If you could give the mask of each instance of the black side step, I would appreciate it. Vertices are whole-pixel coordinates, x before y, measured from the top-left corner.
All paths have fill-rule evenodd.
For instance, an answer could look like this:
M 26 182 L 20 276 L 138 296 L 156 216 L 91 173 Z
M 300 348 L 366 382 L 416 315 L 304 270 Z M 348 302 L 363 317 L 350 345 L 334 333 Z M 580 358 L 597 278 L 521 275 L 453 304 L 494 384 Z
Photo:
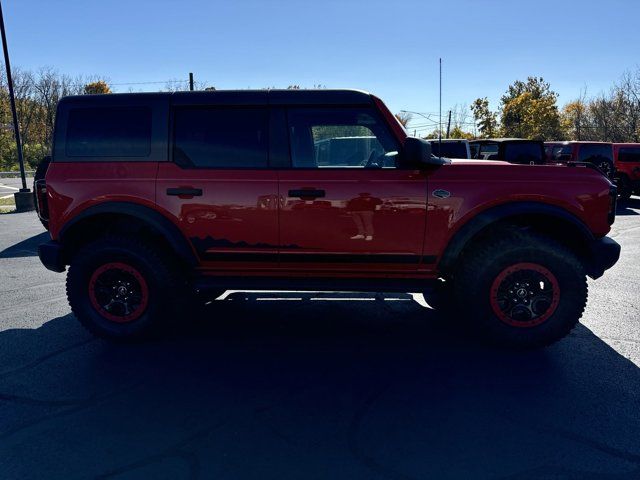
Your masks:
M 399 293 L 432 291 L 437 280 L 428 279 L 370 278 L 315 278 L 293 277 L 286 278 L 278 277 L 258 277 L 200 276 L 194 282 L 195 288 L 201 292 L 223 289 L 232 290 L 260 290 L 329 291 L 376 292 L 395 292 Z

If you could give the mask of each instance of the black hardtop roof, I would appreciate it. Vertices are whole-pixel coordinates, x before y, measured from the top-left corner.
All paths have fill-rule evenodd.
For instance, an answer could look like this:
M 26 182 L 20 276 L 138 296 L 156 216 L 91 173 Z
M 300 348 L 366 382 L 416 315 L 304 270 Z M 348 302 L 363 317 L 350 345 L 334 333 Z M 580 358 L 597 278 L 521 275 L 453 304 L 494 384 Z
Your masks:
M 515 142 L 524 142 L 543 143 L 543 141 L 518 138 L 489 138 L 485 139 L 477 139 L 468 141 L 471 143 L 494 143 Z
M 436 139 L 427 139 L 428 142 L 435 143 L 440 143 L 438 142 L 447 143 L 462 143 L 470 141 L 467 139 L 440 139 L 434 138 Z
M 613 145 L 613 143 L 611 142 L 593 141 L 546 141 L 545 144 L 548 145 L 554 144 L 557 145 L 562 145 L 583 144 L 590 144 L 609 145 Z
M 201 91 L 122 93 L 91 95 L 80 95 L 65 97 L 60 101 L 76 105 L 87 104 L 104 104 L 125 105 L 129 102 L 168 100 L 174 105 L 214 104 L 263 105 L 271 104 L 280 105 L 369 105 L 373 103 L 373 98 L 368 92 L 348 89 L 288 89 L 284 90 L 274 89 L 265 89 L 263 90 L 223 90 Z

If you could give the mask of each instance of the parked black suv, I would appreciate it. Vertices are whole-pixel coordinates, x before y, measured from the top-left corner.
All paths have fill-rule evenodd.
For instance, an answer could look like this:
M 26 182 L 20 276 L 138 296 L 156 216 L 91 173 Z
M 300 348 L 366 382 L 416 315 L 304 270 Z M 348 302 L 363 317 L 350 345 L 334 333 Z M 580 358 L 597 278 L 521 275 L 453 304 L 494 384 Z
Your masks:
M 529 164 L 540 165 L 545 163 L 545 157 L 544 144 L 540 141 L 512 138 L 496 138 L 492 139 L 473 140 L 469 142 L 471 150 L 471 158 L 489 160 L 501 160 L 517 164 Z

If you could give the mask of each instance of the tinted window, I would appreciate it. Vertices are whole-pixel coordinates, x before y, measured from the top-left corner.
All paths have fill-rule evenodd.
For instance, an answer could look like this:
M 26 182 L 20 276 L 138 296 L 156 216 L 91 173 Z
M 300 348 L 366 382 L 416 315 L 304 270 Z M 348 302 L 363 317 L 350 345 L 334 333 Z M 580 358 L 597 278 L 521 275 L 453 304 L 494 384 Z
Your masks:
M 70 110 L 68 119 L 66 143 L 66 155 L 74 157 L 144 157 L 149 155 L 151 144 L 151 109 L 144 107 L 97 107 L 93 108 L 76 108 Z
M 566 162 L 572 160 L 572 149 L 571 145 L 566 145 L 560 146 L 553 147 L 552 154 L 552 160 L 560 162 Z
M 623 162 L 640 162 L 640 147 L 625 147 L 618 150 L 618 161 Z
M 384 124 L 371 109 L 329 108 L 298 109 L 292 108 L 288 113 L 293 167 L 308 168 L 371 168 L 394 167 L 399 147 Z
M 481 144 L 479 148 L 479 152 L 477 158 L 482 159 L 497 159 L 498 157 L 499 148 L 498 144 Z
M 539 164 L 543 162 L 543 150 L 539 144 L 535 143 L 519 142 L 515 143 L 507 143 L 505 146 L 504 160 L 511 163 L 528 164 L 532 163 Z
M 435 156 L 442 156 L 448 158 L 454 158 L 463 159 L 467 158 L 467 148 L 465 143 L 461 142 L 443 142 L 433 141 L 429 143 L 431 143 L 432 153 Z
M 475 159 L 478 158 L 479 154 L 480 146 L 477 144 L 470 144 L 470 146 L 471 158 Z
M 266 108 L 189 107 L 176 109 L 174 115 L 174 161 L 180 165 L 205 168 L 266 168 L 268 161 L 268 113 Z
M 609 144 L 596 144 L 590 145 L 581 145 L 579 151 L 579 156 L 578 161 L 595 163 L 596 162 L 605 159 L 612 161 L 613 157 L 612 146 Z

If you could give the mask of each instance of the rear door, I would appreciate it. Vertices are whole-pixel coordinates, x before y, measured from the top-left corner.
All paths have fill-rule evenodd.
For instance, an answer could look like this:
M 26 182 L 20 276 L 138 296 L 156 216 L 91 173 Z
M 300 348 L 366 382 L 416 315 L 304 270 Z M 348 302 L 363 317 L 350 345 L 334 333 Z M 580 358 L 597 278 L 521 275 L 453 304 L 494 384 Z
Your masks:
M 418 170 L 398 168 L 396 163 L 400 146 L 376 111 L 370 107 L 289 107 L 287 111 L 291 156 L 291 168 L 280 170 L 280 257 L 282 269 L 317 273 L 321 271 L 361 272 L 365 271 L 396 272 L 416 271 L 421 267 L 426 213 L 426 174 Z
M 219 272 L 239 270 L 269 270 L 277 267 L 278 242 L 277 215 L 277 174 L 269 168 L 269 111 L 265 92 L 213 92 L 200 94 L 174 95 L 171 119 L 171 162 L 160 164 L 156 185 L 157 204 L 177 223 L 190 241 L 200 259 L 202 268 Z

